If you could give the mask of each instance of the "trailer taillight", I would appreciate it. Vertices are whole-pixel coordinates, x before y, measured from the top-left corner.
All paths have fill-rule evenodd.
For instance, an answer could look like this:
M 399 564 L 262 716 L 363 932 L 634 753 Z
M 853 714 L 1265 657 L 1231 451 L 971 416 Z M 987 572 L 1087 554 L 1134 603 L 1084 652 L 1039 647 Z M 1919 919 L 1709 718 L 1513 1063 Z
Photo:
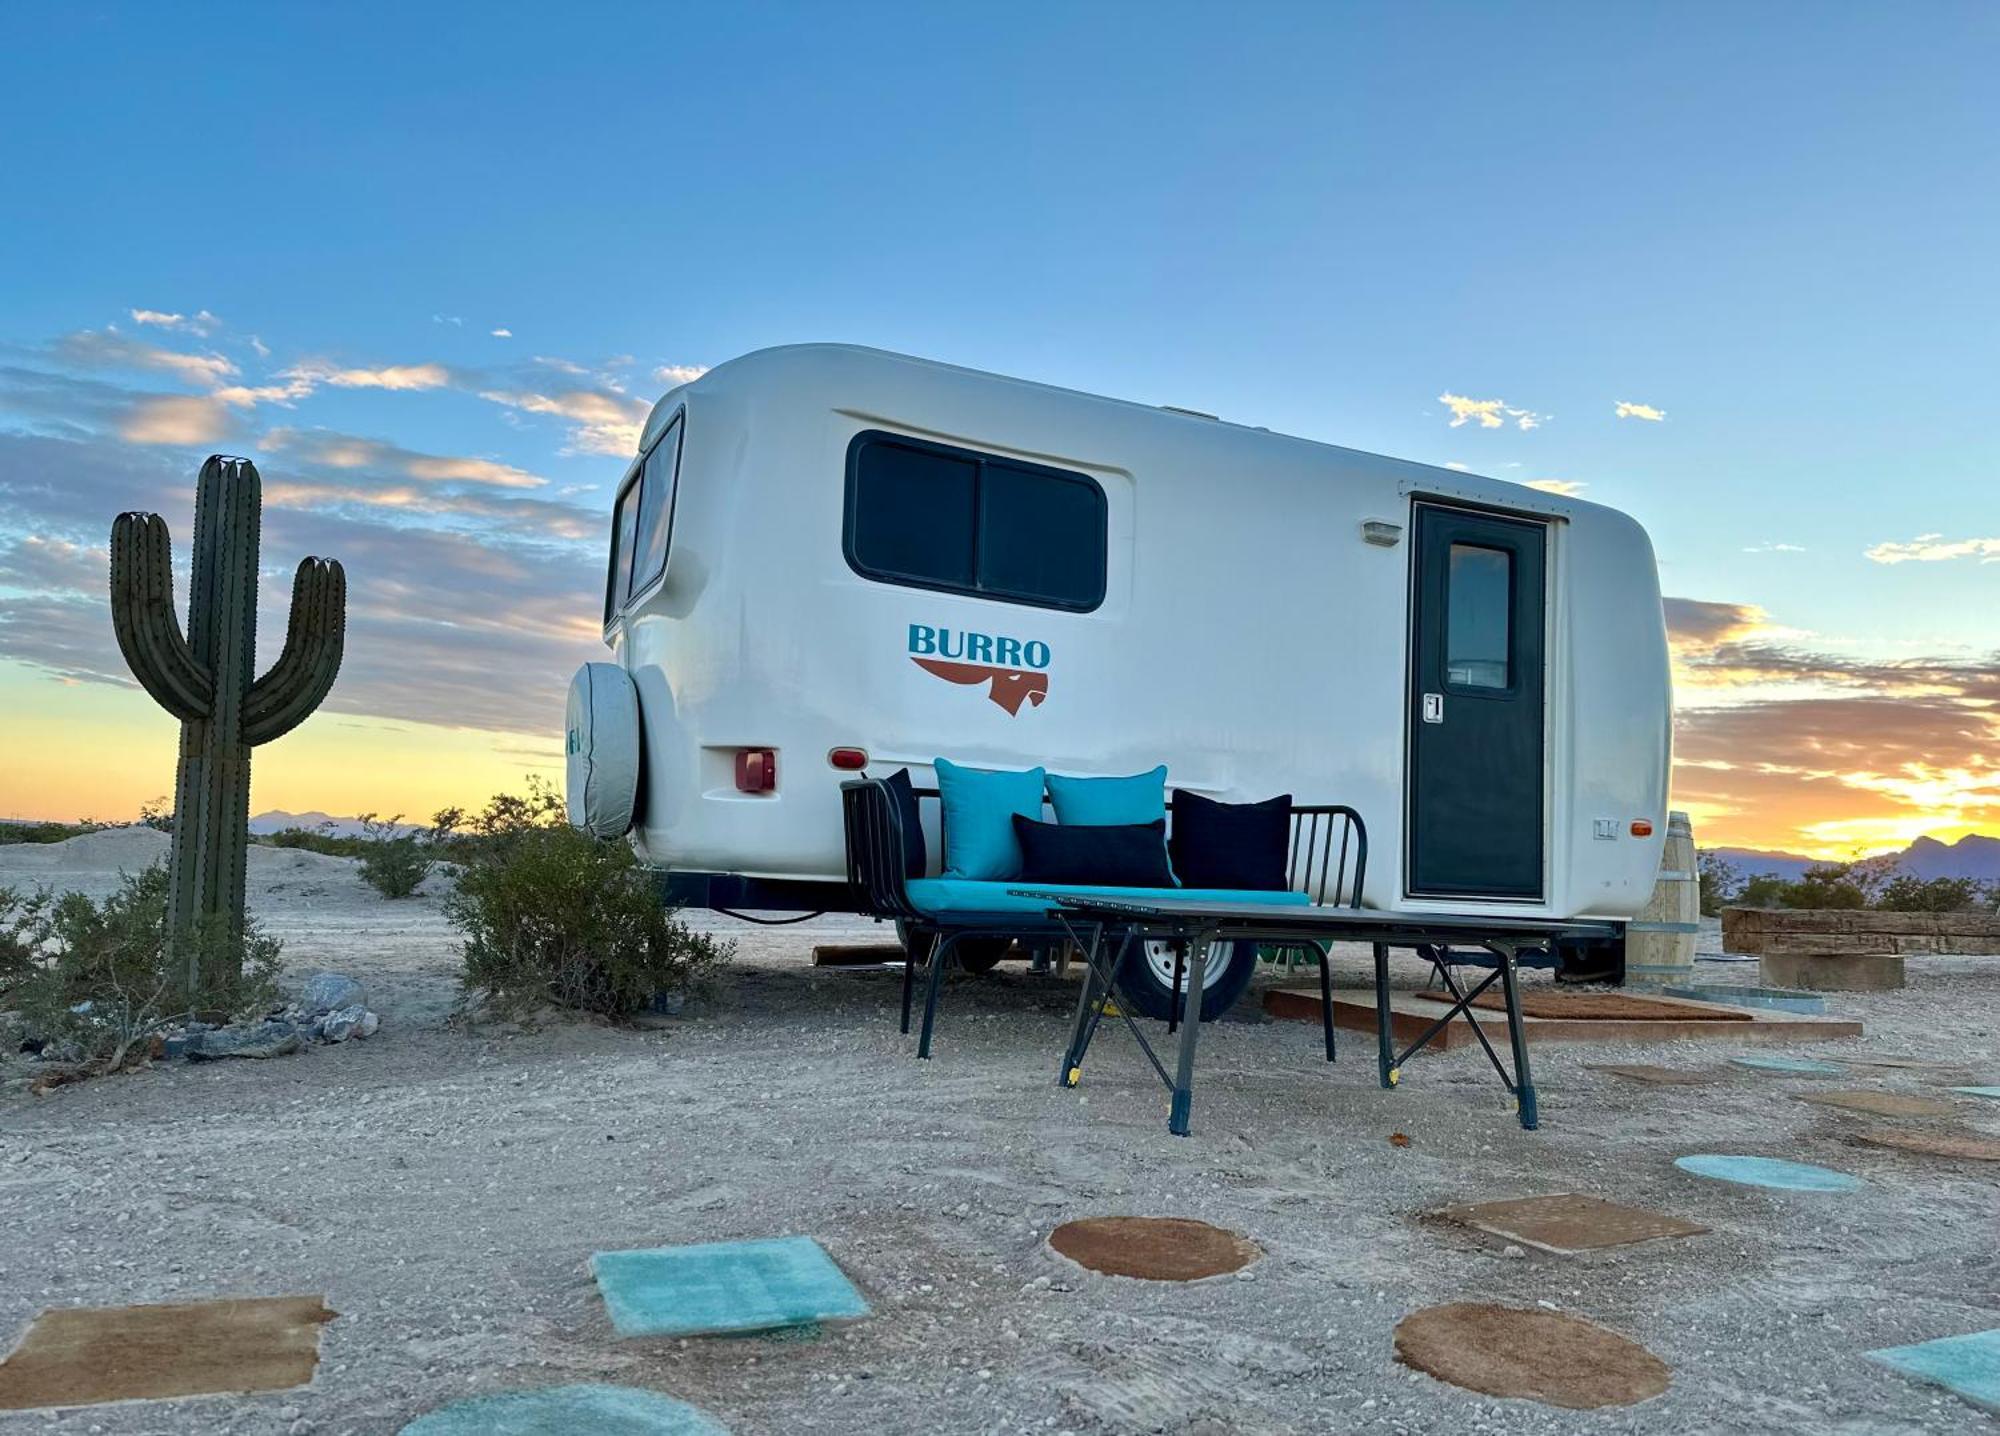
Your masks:
M 736 756 L 735 775 L 737 789 L 744 792 L 757 793 L 774 791 L 776 783 L 776 750 L 765 748 L 740 750 Z
M 837 747 L 829 750 L 828 761 L 834 769 L 844 771 L 861 771 L 867 766 L 868 756 L 865 750 L 854 747 Z
M 1631 821 L 1630 832 L 1632 836 L 1641 838 L 1648 837 L 1653 833 L 1653 825 L 1649 820 L 1643 819 Z

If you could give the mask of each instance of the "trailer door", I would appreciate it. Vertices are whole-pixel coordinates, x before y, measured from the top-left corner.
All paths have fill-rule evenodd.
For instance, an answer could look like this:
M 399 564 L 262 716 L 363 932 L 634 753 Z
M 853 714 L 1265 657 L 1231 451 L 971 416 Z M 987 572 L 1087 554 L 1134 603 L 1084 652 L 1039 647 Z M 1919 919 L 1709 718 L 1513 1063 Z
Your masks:
M 1546 525 L 1422 503 L 1414 508 L 1407 814 L 1408 889 L 1411 895 L 1534 899 L 1543 897 Z

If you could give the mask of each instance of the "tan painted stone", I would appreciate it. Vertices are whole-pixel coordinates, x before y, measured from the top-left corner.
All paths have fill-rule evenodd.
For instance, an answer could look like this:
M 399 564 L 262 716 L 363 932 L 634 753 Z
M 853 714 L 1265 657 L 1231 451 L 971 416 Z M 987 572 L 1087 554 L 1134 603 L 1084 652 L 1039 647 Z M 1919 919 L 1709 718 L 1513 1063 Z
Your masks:
M 1822 991 L 1870 991 L 1899 989 L 1905 986 L 1905 958 L 1899 953 L 1839 954 L 1765 953 L 1760 959 L 1760 977 L 1765 985 Z

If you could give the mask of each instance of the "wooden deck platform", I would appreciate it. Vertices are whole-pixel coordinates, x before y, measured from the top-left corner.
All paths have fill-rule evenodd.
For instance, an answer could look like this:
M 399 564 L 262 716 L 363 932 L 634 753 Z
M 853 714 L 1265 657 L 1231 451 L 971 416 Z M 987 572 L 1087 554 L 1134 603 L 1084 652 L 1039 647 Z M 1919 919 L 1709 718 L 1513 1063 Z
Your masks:
M 1840 1039 L 1862 1036 L 1863 1026 L 1858 1020 L 1731 1006 L 1648 995 L 1649 1000 L 1696 1013 L 1746 1015 L 1749 1020 L 1723 1021 L 1709 1017 L 1621 1019 L 1524 1016 L 1524 1027 L 1531 1042 L 1652 1042 L 1710 1040 L 1748 1044 Z M 1412 992 L 1396 991 L 1391 996 L 1391 1031 L 1398 1044 L 1412 1041 L 1449 1008 Z M 1270 988 L 1264 995 L 1265 1010 L 1275 1018 L 1318 1022 L 1319 994 L 1315 986 Z M 1373 994 L 1355 989 L 1335 989 L 1335 1026 L 1373 1033 L 1376 1021 Z M 1433 1040 L 1432 1046 L 1446 1050 L 1478 1045 L 1466 1022 L 1459 1018 Z M 1481 1010 L 1478 1017 L 1488 1039 L 1504 1050 L 1507 1035 L 1504 1012 Z M 1536 994 L 1545 1001 L 1559 994 Z

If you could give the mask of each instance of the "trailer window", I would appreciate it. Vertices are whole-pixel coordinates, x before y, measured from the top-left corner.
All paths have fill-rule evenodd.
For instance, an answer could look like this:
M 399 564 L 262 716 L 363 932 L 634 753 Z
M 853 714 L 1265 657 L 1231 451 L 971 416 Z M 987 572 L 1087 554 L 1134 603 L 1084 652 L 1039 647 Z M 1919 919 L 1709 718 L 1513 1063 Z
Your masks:
M 1087 611 L 1101 604 L 1106 586 L 1107 520 L 1104 490 L 1086 475 L 870 430 L 856 437 L 849 450 L 844 544 L 849 564 L 862 575 L 883 581 L 1035 605 Z
M 1511 683 L 1512 554 L 1506 550 L 1471 544 L 1450 544 L 1447 583 L 1446 682 L 1456 686 L 1479 689 L 1506 689 Z
M 637 512 L 636 538 L 627 597 L 645 588 L 663 573 L 669 550 L 677 489 L 677 479 L 683 423 L 678 414 L 645 458 L 642 469 L 641 496 Z
M 621 605 L 628 589 L 632 569 L 634 541 L 641 488 L 641 483 L 637 479 L 621 493 L 615 508 L 610 559 L 608 568 L 604 620 L 608 624 Z

